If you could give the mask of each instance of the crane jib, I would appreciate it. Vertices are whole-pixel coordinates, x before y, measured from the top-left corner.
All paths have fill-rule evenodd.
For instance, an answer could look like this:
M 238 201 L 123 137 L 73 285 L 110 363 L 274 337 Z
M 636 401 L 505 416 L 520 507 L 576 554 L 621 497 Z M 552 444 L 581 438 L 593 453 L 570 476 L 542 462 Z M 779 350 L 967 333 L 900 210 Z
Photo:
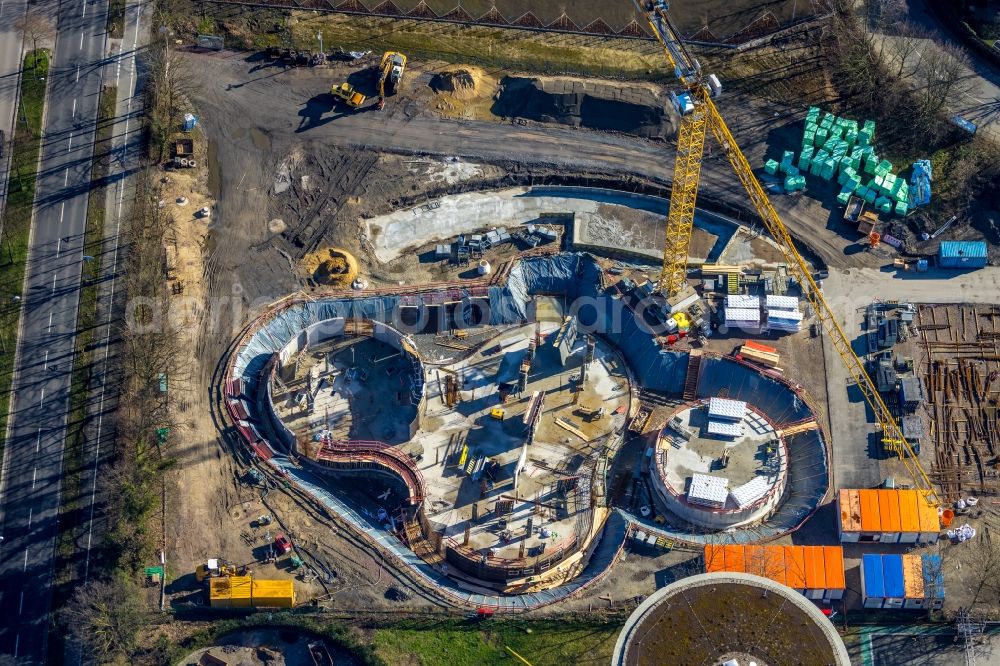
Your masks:
M 633 4 L 645 16 L 654 36 L 660 43 L 677 77 L 688 90 L 683 104 L 678 105 L 682 115 L 678 131 L 678 148 L 672 181 L 670 207 L 667 219 L 667 238 L 677 241 L 666 245 L 659 288 L 671 298 L 687 287 L 687 259 L 700 171 L 702 145 L 709 129 L 727 157 L 733 170 L 743 185 L 754 208 L 781 251 L 791 272 L 802 287 L 804 297 L 811 303 L 830 342 L 871 408 L 886 450 L 896 452 L 924 498 L 930 504 L 941 504 L 933 484 L 867 372 L 862 361 L 854 352 L 847 336 L 833 314 L 792 239 L 712 100 L 721 93 L 721 84 L 713 74 L 703 84 L 699 64 L 688 52 L 668 17 L 666 0 L 633 0 Z

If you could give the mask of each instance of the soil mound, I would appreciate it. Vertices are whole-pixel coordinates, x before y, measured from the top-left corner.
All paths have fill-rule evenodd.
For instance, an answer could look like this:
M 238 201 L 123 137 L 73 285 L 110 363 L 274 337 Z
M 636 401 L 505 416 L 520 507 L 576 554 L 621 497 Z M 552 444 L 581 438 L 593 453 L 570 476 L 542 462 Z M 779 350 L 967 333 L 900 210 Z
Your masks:
M 460 99 L 470 99 L 478 95 L 482 87 L 483 73 L 474 68 L 463 67 L 440 72 L 433 77 L 430 85 L 435 92 L 448 94 Z
M 568 78 L 543 78 L 505 77 L 501 82 L 501 89 L 492 110 L 495 115 L 506 117 L 519 117 L 532 120 L 596 129 L 618 131 L 648 138 L 668 138 L 676 133 L 676 121 L 667 100 L 646 87 L 586 81 Z
M 310 253 L 303 258 L 303 264 L 306 271 L 318 284 L 345 287 L 349 286 L 358 275 L 358 262 L 348 251 L 337 248 L 326 248 Z

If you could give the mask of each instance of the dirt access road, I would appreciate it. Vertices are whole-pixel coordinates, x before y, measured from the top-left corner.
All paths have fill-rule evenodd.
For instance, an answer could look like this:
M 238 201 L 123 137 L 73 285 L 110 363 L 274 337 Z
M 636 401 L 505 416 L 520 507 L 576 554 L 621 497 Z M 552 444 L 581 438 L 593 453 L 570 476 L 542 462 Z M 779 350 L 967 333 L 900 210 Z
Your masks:
M 444 119 L 433 113 L 427 75 L 405 81 L 403 94 L 390 99 L 385 112 L 342 113 L 332 107 L 327 92 L 332 81 L 342 74 L 330 69 L 285 69 L 254 64 L 255 56 L 231 53 L 208 54 L 188 54 L 193 73 L 201 78 L 198 105 L 208 122 L 219 130 L 218 142 L 241 138 L 248 133 L 265 134 L 267 143 L 256 141 L 264 161 L 272 164 L 307 144 L 319 144 L 316 148 L 346 151 L 359 148 L 381 152 L 449 156 L 495 163 L 546 167 L 570 172 L 620 175 L 661 184 L 670 183 L 673 166 L 673 145 L 623 135 L 543 124 L 515 125 L 509 123 Z M 792 234 L 806 241 L 818 257 L 832 267 L 876 266 L 879 259 L 855 252 L 853 237 L 842 235 L 839 225 L 840 211 L 811 198 L 778 195 L 773 202 Z M 761 164 L 769 142 L 775 142 L 778 150 L 790 148 L 802 110 L 769 108 L 754 112 L 754 102 L 733 96 L 724 101 L 723 109 L 739 109 L 739 118 L 732 127 L 751 164 Z M 713 201 L 730 208 L 747 209 L 746 195 L 717 147 L 702 164 L 701 202 Z

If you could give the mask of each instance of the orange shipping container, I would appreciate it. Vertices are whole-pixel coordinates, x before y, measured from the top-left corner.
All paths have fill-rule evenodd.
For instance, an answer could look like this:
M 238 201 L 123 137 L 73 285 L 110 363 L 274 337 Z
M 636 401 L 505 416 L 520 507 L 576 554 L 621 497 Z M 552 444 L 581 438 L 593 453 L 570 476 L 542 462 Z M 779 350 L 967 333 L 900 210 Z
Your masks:
M 746 572 L 744 554 L 744 547 L 740 545 L 728 545 L 724 547 L 725 571 L 742 573 Z
M 883 489 L 877 491 L 879 502 L 879 508 L 882 527 L 882 532 L 901 532 L 900 524 L 901 523 L 898 500 L 898 493 L 893 490 L 887 490 Z
M 839 546 L 822 546 L 823 550 L 825 570 L 825 589 L 846 589 L 846 584 L 843 557 L 843 549 Z
M 922 491 L 917 500 L 920 527 L 920 531 L 926 533 L 931 533 L 940 531 L 940 520 L 938 514 L 937 507 L 930 503 L 930 491 Z
M 921 555 L 911 554 L 905 554 L 902 556 L 903 568 L 903 577 L 905 598 L 910 599 L 923 599 L 925 595 L 924 592 L 924 584 L 923 563 Z
M 724 557 L 723 546 L 709 544 L 704 547 L 705 571 L 709 573 L 725 571 L 725 561 Z
M 899 490 L 898 495 L 901 520 L 901 532 L 920 532 L 920 523 L 917 505 L 917 490 Z
M 858 490 L 854 489 L 849 489 L 849 498 L 850 502 L 852 519 L 856 527 L 856 531 L 860 532 L 861 508 L 860 495 Z
M 787 571 L 783 546 L 765 546 L 765 576 L 770 579 L 787 586 Z
M 803 589 L 806 587 L 805 576 L 805 563 L 803 551 L 803 547 L 799 546 L 784 546 L 784 557 L 786 573 L 786 585 L 795 589 Z
M 766 570 L 764 546 L 748 545 L 744 547 L 744 571 L 750 574 L 767 577 Z
M 803 549 L 805 569 L 806 588 L 811 589 L 826 589 L 825 571 L 825 567 L 823 559 L 823 551 L 821 546 L 804 546 Z
M 857 514 L 852 512 L 851 500 L 851 493 L 857 491 L 852 491 L 848 489 L 841 489 L 839 492 L 839 505 L 841 516 L 841 530 L 847 532 L 855 532 L 860 531 L 860 527 Z
M 878 496 L 876 490 L 860 489 L 859 493 L 861 505 L 861 521 L 862 531 L 867 533 L 869 532 L 873 533 L 882 531 L 879 509 Z

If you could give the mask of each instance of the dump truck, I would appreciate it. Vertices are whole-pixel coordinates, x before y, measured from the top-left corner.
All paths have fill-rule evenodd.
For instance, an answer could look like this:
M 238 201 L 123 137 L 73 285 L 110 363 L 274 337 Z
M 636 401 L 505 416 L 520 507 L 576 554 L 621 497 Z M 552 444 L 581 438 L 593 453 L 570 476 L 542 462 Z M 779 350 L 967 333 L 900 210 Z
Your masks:
M 872 234 L 878 232 L 880 221 L 876 213 L 869 211 L 865 211 L 860 216 L 858 223 L 858 231 L 861 236 L 866 239 L 871 239 Z
M 861 216 L 864 211 L 865 204 L 865 200 L 859 196 L 852 195 L 848 200 L 845 208 L 844 219 L 852 224 L 857 225 Z
M 336 99 L 343 102 L 349 107 L 355 109 L 359 108 L 366 100 L 366 96 L 359 92 L 349 83 L 344 82 L 338 85 L 334 84 L 330 91 L 332 96 Z

